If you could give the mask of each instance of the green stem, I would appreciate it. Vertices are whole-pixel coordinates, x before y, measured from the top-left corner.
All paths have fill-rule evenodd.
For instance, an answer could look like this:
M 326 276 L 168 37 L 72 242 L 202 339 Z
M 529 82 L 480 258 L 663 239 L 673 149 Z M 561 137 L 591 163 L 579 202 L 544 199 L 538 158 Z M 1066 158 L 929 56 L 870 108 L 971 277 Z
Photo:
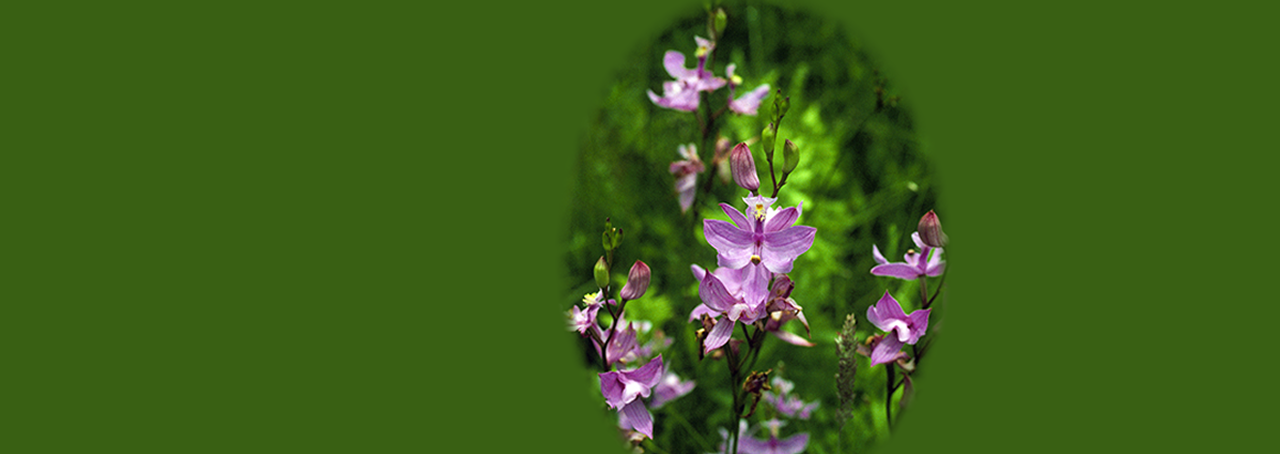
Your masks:
M 887 390 L 885 407 L 886 415 L 886 427 L 891 432 L 892 419 L 891 415 L 892 401 L 894 374 L 894 362 L 886 363 L 887 378 L 886 385 L 886 392 Z

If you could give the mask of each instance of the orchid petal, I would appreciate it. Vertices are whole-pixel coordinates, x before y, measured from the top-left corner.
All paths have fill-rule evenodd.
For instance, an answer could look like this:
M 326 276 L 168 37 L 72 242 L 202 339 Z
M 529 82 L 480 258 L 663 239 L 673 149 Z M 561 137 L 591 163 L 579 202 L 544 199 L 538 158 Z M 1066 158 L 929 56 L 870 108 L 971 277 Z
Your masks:
M 704 303 L 696 305 L 691 313 L 688 321 L 693 322 L 700 319 L 702 315 L 707 315 L 713 317 L 719 315 L 719 312 L 713 310 Z
M 621 379 L 621 373 L 616 371 L 605 372 L 598 374 L 600 379 L 601 390 L 607 404 L 611 407 L 619 410 L 625 403 L 622 399 L 622 393 L 624 385 Z
M 719 252 L 717 259 L 719 266 L 738 269 L 744 266 L 750 261 L 753 250 L 752 236 L 750 232 L 735 227 L 727 221 L 707 219 L 704 223 L 704 235 L 709 244 Z
M 800 214 L 800 209 L 797 207 L 789 207 L 779 211 L 767 220 L 764 225 L 763 232 L 772 232 L 781 230 L 792 225 L 797 219 Z
M 928 247 L 922 241 L 918 232 L 913 232 L 911 237 L 913 241 L 917 248 L 922 250 Z
M 900 303 L 887 291 L 875 305 L 880 308 L 881 317 L 885 319 L 889 319 L 907 321 L 908 319 Z
M 884 295 L 877 303 L 868 308 L 868 320 L 879 329 L 888 332 L 892 329 L 891 323 L 895 321 L 906 322 L 909 320 L 903 312 L 899 303 L 886 291 Z
M 642 400 L 636 399 L 625 406 L 621 409 L 633 429 L 638 432 L 652 439 L 653 425 L 653 421 L 648 409 L 645 406 Z
M 699 296 L 708 307 L 720 312 L 726 312 L 735 304 L 739 303 L 738 299 L 733 297 L 727 290 L 721 281 L 713 274 L 707 274 L 700 283 L 699 288 Z
M 774 454 L 773 448 L 768 441 L 760 440 L 750 436 L 746 433 L 742 433 L 739 437 L 737 442 L 739 454 L 749 454 L 753 453 L 760 454 Z
M 940 275 L 944 273 L 945 269 L 945 261 L 936 265 L 936 267 L 931 268 L 926 271 L 926 275 L 931 277 L 935 277 Z
M 633 380 L 641 384 L 647 388 L 651 388 L 657 384 L 665 370 L 660 353 L 656 358 L 639 368 L 634 370 L 621 372 L 628 379 Z M 647 390 L 642 394 L 647 397 L 649 393 Z
M 763 244 L 766 254 L 762 254 L 763 263 L 771 271 L 778 273 L 786 273 L 791 271 L 794 259 L 812 247 L 816 234 L 816 228 L 809 226 L 793 226 L 779 231 L 765 233 Z
M 886 335 L 874 348 L 871 355 L 872 366 L 883 363 L 888 363 L 896 360 L 903 344 L 896 336 L 890 335 Z
M 680 52 L 673 50 L 669 50 L 664 55 L 663 64 L 668 73 L 675 79 L 681 79 L 696 77 L 695 71 L 685 67 L 685 61 L 686 57 Z
M 725 267 L 718 267 L 713 273 L 724 285 L 729 294 L 736 297 L 740 296 L 742 287 L 746 274 L 750 270 L 746 267 L 739 269 L 733 269 Z
M 706 274 L 706 270 L 695 263 L 691 265 L 691 270 L 695 279 L 700 282 Z
M 724 203 L 719 203 L 720 206 L 738 228 L 747 232 L 754 232 L 754 223 L 749 221 L 742 213 L 728 204 Z
M 691 173 L 677 180 L 676 187 L 678 194 L 678 202 L 681 208 L 681 212 L 685 213 L 692 207 L 696 194 L 696 173 Z
M 704 353 L 709 353 L 714 350 L 723 346 L 730 339 L 735 322 L 726 317 L 720 319 L 708 334 L 704 341 Z
M 944 248 L 930 248 L 934 251 L 931 256 L 928 260 L 927 265 L 929 267 L 933 267 L 941 262 L 941 257 L 944 251 Z
M 883 265 L 884 264 L 888 264 L 889 262 L 881 253 L 876 245 L 873 245 L 873 257 L 877 264 Z
M 911 336 L 907 343 L 913 345 L 926 333 L 928 324 L 928 317 L 931 309 L 916 310 L 909 316 L 911 329 Z
M 771 274 L 764 266 L 756 264 L 749 264 L 743 268 L 742 273 L 741 291 L 743 299 L 746 303 L 763 309 L 769 292 L 768 285 Z
M 776 331 L 769 331 L 774 335 L 785 342 L 800 346 L 811 347 L 817 345 L 796 334 L 782 330 L 778 330 Z
M 729 104 L 730 109 L 740 114 L 747 115 L 756 115 L 761 101 L 770 94 L 770 85 L 764 84 L 732 101 Z
M 773 449 L 772 454 L 798 454 L 804 451 L 808 441 L 808 433 L 800 433 L 787 438 L 777 441 Z
M 907 280 L 916 280 L 920 275 L 920 271 L 914 266 L 903 263 L 887 263 L 872 268 L 870 272 L 874 275 L 900 278 Z

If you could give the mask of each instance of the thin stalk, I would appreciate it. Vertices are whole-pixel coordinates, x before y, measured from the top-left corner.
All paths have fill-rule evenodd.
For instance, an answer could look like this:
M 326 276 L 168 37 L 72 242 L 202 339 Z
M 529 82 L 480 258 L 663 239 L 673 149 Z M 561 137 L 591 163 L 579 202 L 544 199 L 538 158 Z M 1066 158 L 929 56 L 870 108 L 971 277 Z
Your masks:
M 924 303 L 923 307 L 927 309 L 933 302 L 937 298 L 941 291 L 946 278 L 947 274 L 944 272 L 938 284 L 932 297 L 931 297 Z
M 887 373 L 886 390 L 887 390 L 885 407 L 886 415 L 886 425 L 891 433 L 892 418 L 891 416 L 892 400 L 892 396 L 894 389 L 893 385 L 894 377 L 894 362 L 886 363 L 887 367 L 886 369 Z

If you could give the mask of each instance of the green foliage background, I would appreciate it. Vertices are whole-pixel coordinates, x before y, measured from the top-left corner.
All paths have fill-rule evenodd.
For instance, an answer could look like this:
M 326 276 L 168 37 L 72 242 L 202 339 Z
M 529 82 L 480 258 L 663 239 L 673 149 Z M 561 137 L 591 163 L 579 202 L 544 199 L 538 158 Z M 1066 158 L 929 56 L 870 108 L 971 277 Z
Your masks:
M 798 347 L 773 339 L 766 342 L 756 369 L 771 368 L 797 384 L 796 392 L 806 400 L 822 401 L 812 420 L 793 422 L 782 434 L 810 431 L 810 452 L 835 452 L 837 448 L 834 338 L 848 313 L 859 314 L 859 340 L 876 329 L 865 322 L 865 310 L 888 289 L 909 311 L 920 306 L 918 283 L 870 275 L 872 244 L 877 244 L 889 259 L 897 261 L 912 243 L 909 237 L 921 215 L 934 208 L 945 221 L 946 211 L 936 206 L 938 188 L 911 120 L 909 101 L 897 102 L 892 80 L 879 73 L 869 52 L 835 23 L 795 9 L 728 3 L 729 25 L 717 43 L 713 72 L 723 77 L 726 65 L 734 62 L 743 81 L 739 94 L 766 82 L 792 100 L 778 135 L 778 163 L 784 138 L 792 140 L 801 150 L 801 163 L 780 192 L 777 207 L 804 204 L 799 224 L 817 227 L 815 245 L 795 262 L 793 298 L 805 308 L 815 348 Z M 697 389 L 655 413 L 657 444 L 670 452 L 698 452 L 715 447 L 717 429 L 730 426 L 728 373 L 722 361 L 698 360 L 695 325 L 687 322 L 689 312 L 700 302 L 690 264 L 714 269 L 715 253 L 702 236 L 701 219 L 727 219 L 717 204 L 722 201 L 741 209 L 746 190 L 717 178 L 710 197 L 700 193 L 692 211 L 681 214 L 668 165 L 678 159 L 677 145 L 700 142 L 699 126 L 692 113 L 658 107 L 645 96 L 646 89 L 661 93 L 661 83 L 669 78 L 661 62 L 667 49 L 685 53 L 687 65 L 693 65 L 694 36 L 707 36 L 705 11 L 694 10 L 649 42 L 635 49 L 582 142 L 572 199 L 569 247 L 565 259 L 571 288 L 565 293 L 565 308 L 595 289 L 590 268 L 601 254 L 600 235 L 606 217 L 625 231 L 624 245 L 615 255 L 614 282 L 620 285 L 631 262 L 643 259 L 654 272 L 647 296 L 627 306 L 628 319 L 647 319 L 676 341 L 664 357 L 669 369 L 684 377 L 697 379 Z M 888 436 L 884 415 L 885 371 L 860 357 L 857 387 L 860 402 L 846 431 L 861 449 Z M 756 138 L 767 120 L 775 94 L 762 103 L 758 116 L 727 115 L 719 132 L 734 143 Z M 763 151 L 758 144 L 753 147 L 765 195 L 772 188 Z M 709 172 L 699 175 L 699 186 L 716 170 L 710 166 L 711 149 L 698 145 Z M 712 93 L 710 104 L 718 109 L 727 99 L 727 88 Z M 930 327 L 941 327 L 942 308 L 936 306 Z M 876 111 L 878 87 L 890 101 Z M 583 341 L 583 362 L 596 363 Z M 583 381 L 590 384 L 596 371 L 591 370 Z M 686 435 L 695 430 L 704 440 Z

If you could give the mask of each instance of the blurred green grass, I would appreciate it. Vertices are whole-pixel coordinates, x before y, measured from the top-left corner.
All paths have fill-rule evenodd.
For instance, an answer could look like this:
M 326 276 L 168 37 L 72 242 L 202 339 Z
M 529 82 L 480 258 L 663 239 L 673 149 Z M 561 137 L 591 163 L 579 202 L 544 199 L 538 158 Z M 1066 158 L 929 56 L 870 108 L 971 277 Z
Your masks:
M 834 23 L 794 9 L 726 1 L 730 22 L 716 49 L 713 71 L 723 77 L 727 63 L 736 63 L 746 91 L 766 82 L 792 99 L 777 140 L 790 139 L 801 148 L 801 163 L 780 193 L 777 206 L 805 205 L 798 223 L 818 228 L 814 246 L 795 262 L 793 295 L 811 323 L 813 348 L 798 347 L 773 339 L 766 342 L 756 369 L 773 368 L 796 383 L 796 392 L 807 400 L 822 401 L 812 420 L 792 422 L 782 435 L 808 430 L 812 436 L 807 452 L 837 452 L 835 336 L 847 313 L 857 313 L 860 339 L 876 330 L 865 319 L 866 309 L 888 289 L 909 311 L 919 307 L 918 283 L 871 275 L 873 243 L 891 260 L 901 260 L 919 217 L 932 208 L 945 220 L 945 210 L 935 206 L 937 187 L 911 120 L 909 102 L 888 104 L 876 112 L 878 86 L 887 98 L 897 96 L 891 80 L 878 73 L 871 57 L 858 40 Z M 697 379 L 698 388 L 655 414 L 656 443 L 669 452 L 699 452 L 706 448 L 685 434 L 689 429 L 667 412 L 679 412 L 706 441 L 717 442 L 716 428 L 730 427 L 728 374 L 722 362 L 699 359 L 688 314 L 699 302 L 690 264 L 715 267 L 715 253 L 702 236 L 701 219 L 728 219 L 716 204 L 723 201 L 740 209 L 746 190 L 717 180 L 709 198 L 701 193 L 692 210 L 682 216 L 667 166 L 677 159 L 678 144 L 701 142 L 694 114 L 657 107 L 647 99 L 646 89 L 661 93 L 661 83 L 669 78 L 661 63 L 666 50 L 682 51 L 693 65 L 694 35 L 707 37 L 705 12 L 697 8 L 633 52 L 630 65 L 619 69 L 606 101 L 581 144 L 571 210 L 569 247 L 564 258 L 569 283 L 563 306 L 566 310 L 595 288 L 590 268 L 601 254 L 600 235 L 606 216 L 626 232 L 624 244 L 615 254 L 614 282 L 621 283 L 631 262 L 643 259 L 653 271 L 651 287 L 645 297 L 628 306 L 628 320 L 647 319 L 676 341 L 664 356 L 667 366 L 682 377 Z M 858 452 L 888 436 L 884 420 L 884 367 L 870 368 L 866 358 L 860 358 L 857 386 L 859 404 L 846 431 Z M 762 103 L 759 116 L 728 116 L 719 132 L 735 143 L 757 136 L 770 112 L 773 95 Z M 762 194 L 772 188 L 759 145 L 753 147 L 762 176 Z M 722 89 L 711 96 L 712 106 L 724 105 L 728 90 Z M 935 327 L 944 313 L 938 307 L 930 317 Z M 594 362 L 583 342 L 584 366 Z M 917 374 L 928 374 L 927 358 Z

